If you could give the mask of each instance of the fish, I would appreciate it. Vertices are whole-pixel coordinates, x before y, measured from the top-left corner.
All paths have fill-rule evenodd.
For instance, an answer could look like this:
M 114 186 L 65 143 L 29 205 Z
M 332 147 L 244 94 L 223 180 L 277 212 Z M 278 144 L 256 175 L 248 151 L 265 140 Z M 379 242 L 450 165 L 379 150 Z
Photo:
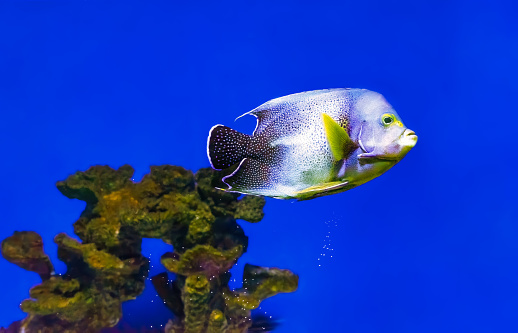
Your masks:
M 283 199 L 307 200 L 349 190 L 365 183 L 383 174 L 397 163 L 417 144 L 417 134 L 405 126 L 397 113 L 381 94 L 366 89 L 348 88 L 337 88 L 302 92 L 273 99 L 240 116 L 236 120 L 247 115 L 256 116 L 257 124 L 251 136 L 220 124 L 211 127 L 207 140 L 207 154 L 212 168 L 221 171 L 220 190 Z

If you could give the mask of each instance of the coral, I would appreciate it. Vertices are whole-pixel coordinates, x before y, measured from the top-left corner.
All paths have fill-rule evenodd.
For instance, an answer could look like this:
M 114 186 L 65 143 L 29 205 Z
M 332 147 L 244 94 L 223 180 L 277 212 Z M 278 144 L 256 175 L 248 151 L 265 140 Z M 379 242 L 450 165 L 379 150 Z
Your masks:
M 115 327 L 121 316 L 121 302 L 135 298 L 142 292 L 147 276 L 149 261 L 141 255 L 141 238 L 158 238 L 171 245 L 173 251 L 163 255 L 161 261 L 165 268 L 176 275 L 176 279 L 170 283 L 166 272 L 152 278 L 153 285 L 175 317 L 166 325 L 166 332 L 187 333 L 246 332 L 252 325 L 251 312 L 264 299 L 280 292 L 291 292 L 297 288 L 298 277 L 287 270 L 246 265 L 242 290 L 229 290 L 230 269 L 247 249 L 248 239 L 235 219 L 241 219 L 255 223 L 263 218 L 264 198 L 247 196 L 239 199 L 239 194 L 223 192 L 213 186 L 214 173 L 213 169 L 201 169 L 195 174 L 178 166 L 156 166 L 138 183 L 132 182 L 133 169 L 129 166 L 123 166 L 117 170 L 104 166 L 95 166 L 84 172 L 79 172 L 56 184 L 58 188 L 66 197 L 86 201 L 86 208 L 73 226 L 79 241 L 63 233 L 56 236 L 54 240 L 58 246 L 58 258 L 67 264 L 67 271 L 63 276 L 53 275 L 52 264 L 43 251 L 41 236 L 33 232 L 17 232 L 2 243 L 2 255 L 11 262 L 41 275 L 43 282 L 30 290 L 30 299 L 22 301 L 21 309 L 29 314 L 20 324 L 20 330 L 36 331 L 45 329 L 57 332 L 96 332 L 105 327 Z
M 34 232 L 28 231 L 30 232 L 15 232 L 14 235 L 7 238 L 1 243 L 1 252 L 5 259 L 27 270 L 35 272 L 39 274 L 42 280 L 48 279 L 53 271 L 53 267 L 48 256 L 43 251 L 43 242 L 40 235 Z
M 190 276 L 188 275 L 202 274 L 208 276 L 217 276 L 229 270 L 243 253 L 243 247 L 238 245 L 231 249 L 221 251 L 209 245 L 196 245 L 196 246 L 184 252 L 181 256 L 173 253 L 168 253 L 163 256 L 161 261 L 165 268 L 174 273 L 181 275 Z
M 248 264 L 244 267 L 243 280 L 243 288 L 233 291 L 226 289 L 223 293 L 228 314 L 233 320 L 227 332 L 246 332 L 250 324 L 250 311 L 257 308 L 262 300 L 275 295 L 281 292 L 292 292 L 296 290 L 298 285 L 298 277 L 289 271 L 275 268 L 265 268 Z

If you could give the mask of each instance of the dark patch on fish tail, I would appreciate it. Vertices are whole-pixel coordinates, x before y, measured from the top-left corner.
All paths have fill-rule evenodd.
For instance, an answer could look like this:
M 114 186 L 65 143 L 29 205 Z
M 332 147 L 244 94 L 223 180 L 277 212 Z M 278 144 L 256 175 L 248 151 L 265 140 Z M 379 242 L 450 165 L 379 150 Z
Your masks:
M 248 156 L 248 148 L 252 139 L 251 136 L 241 133 L 226 126 L 220 125 L 216 125 L 210 130 L 207 145 L 207 151 L 210 162 L 213 168 L 218 170 L 225 169 L 241 161 Z
M 270 144 L 275 137 L 275 133 L 271 127 L 257 135 L 250 136 L 236 131 L 223 125 L 217 125 L 211 129 L 208 140 L 208 151 L 209 159 L 213 167 L 221 171 L 220 175 L 225 175 L 214 186 L 227 191 L 259 195 L 269 190 L 279 182 L 279 173 L 276 167 L 282 159 L 283 153 L 283 146 L 275 145 Z
M 252 137 L 249 148 L 248 153 L 251 158 L 260 160 L 267 163 L 270 163 L 274 154 L 277 149 L 271 145 L 271 138 L 263 134 L 256 136 Z

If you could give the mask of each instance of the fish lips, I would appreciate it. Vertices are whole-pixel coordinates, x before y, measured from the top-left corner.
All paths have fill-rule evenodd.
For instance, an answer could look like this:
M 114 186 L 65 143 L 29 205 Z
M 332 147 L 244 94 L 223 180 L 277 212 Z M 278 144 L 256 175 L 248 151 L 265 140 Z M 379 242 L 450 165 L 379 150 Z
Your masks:
M 413 148 L 416 145 L 418 138 L 415 132 L 409 129 L 405 129 L 399 138 L 400 138 L 400 144 L 405 147 Z

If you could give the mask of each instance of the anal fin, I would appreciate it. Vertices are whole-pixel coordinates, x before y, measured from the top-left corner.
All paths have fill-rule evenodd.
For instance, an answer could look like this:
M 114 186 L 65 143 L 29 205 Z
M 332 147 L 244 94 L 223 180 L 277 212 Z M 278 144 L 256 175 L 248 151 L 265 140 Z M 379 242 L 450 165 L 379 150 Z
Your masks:
M 229 188 L 225 190 L 242 193 L 260 195 L 268 195 L 273 189 L 276 179 L 275 175 L 272 172 L 271 167 L 257 160 L 250 158 L 244 158 L 234 172 L 222 178 L 222 180 Z

